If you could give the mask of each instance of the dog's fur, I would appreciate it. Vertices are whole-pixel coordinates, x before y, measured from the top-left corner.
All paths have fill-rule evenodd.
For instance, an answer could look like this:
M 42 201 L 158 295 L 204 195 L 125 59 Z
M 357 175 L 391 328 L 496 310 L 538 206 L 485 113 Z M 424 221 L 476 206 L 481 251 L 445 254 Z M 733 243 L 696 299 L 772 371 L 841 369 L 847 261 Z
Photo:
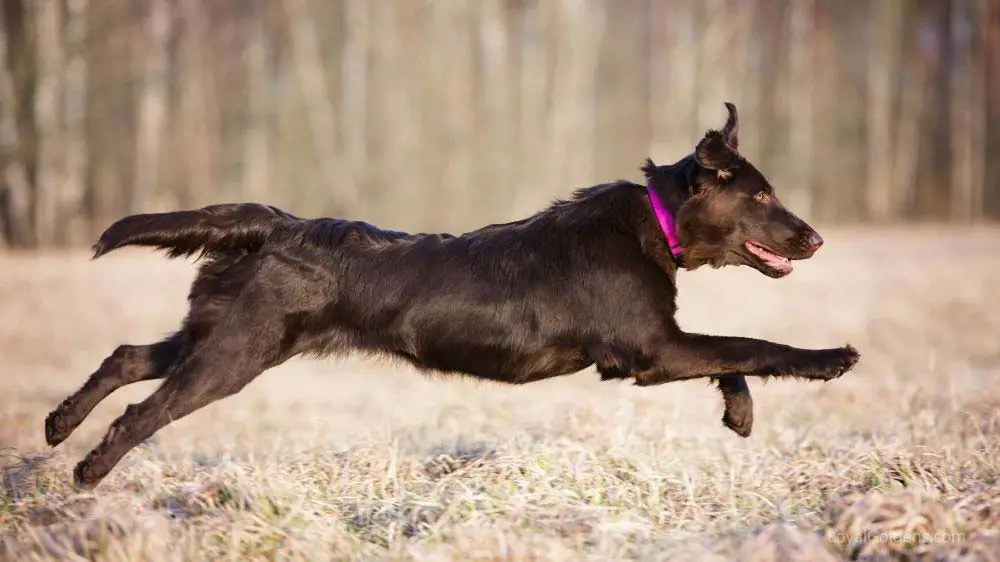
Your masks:
M 170 258 L 200 254 L 205 260 L 189 292 L 190 310 L 180 330 L 158 344 L 119 346 L 79 390 L 60 404 L 45 420 L 46 439 L 52 447 L 64 441 L 102 399 L 124 385 L 144 380 L 166 379 L 145 401 L 130 406 L 111 426 L 103 441 L 74 469 L 75 482 L 82 487 L 95 487 L 128 451 L 166 425 L 214 401 L 236 393 L 263 372 L 297 355 L 328 356 L 357 351 L 401 357 L 420 369 L 519 384 L 570 374 L 594 364 L 602 379 L 631 379 L 640 386 L 697 378 L 716 379 L 725 399 L 724 423 L 745 438 L 752 428 L 752 403 L 744 375 L 835 379 L 853 367 L 860 356 L 851 346 L 819 350 L 800 349 L 760 340 L 686 333 L 675 323 L 676 270 L 747 264 L 774 278 L 786 274 L 791 262 L 780 260 L 778 269 L 749 250 L 751 241 L 792 260 L 809 258 L 823 241 L 811 228 L 781 205 L 765 177 L 738 153 L 736 108 L 727 103 L 730 115 L 723 130 L 709 130 L 692 153 L 673 165 L 657 166 L 650 160 L 643 169 L 648 181 L 675 215 L 683 256 L 674 258 L 652 211 L 644 185 L 623 181 L 588 187 L 524 220 L 488 226 L 459 236 L 388 231 L 365 223 L 325 218 L 309 220 L 260 204 L 223 204 L 195 210 L 127 216 L 106 229 L 93 249 L 95 258 L 130 244 L 166 249 Z

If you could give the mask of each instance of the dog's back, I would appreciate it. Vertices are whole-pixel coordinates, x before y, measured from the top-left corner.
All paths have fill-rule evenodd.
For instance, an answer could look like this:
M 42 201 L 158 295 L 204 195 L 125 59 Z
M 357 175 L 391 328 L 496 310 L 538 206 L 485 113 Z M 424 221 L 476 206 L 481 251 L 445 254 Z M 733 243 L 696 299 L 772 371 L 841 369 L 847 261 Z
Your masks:
M 667 274 L 659 271 L 636 277 L 627 262 L 642 260 L 639 242 L 615 221 L 623 215 L 614 208 L 642 196 L 623 183 L 615 189 L 595 189 L 521 221 L 487 226 L 461 235 L 408 233 L 385 230 L 367 223 L 332 219 L 319 219 L 279 225 L 260 251 L 275 279 L 285 280 L 287 300 L 282 309 L 298 308 L 289 335 L 296 342 L 293 352 L 322 357 L 350 348 L 404 358 L 420 369 L 457 373 L 477 373 L 480 377 L 517 383 L 578 371 L 594 363 L 585 346 L 565 344 L 583 340 L 604 341 L 613 333 L 626 333 L 633 321 L 647 315 L 648 305 L 638 307 L 626 296 L 654 291 L 665 309 L 673 306 Z M 606 301 L 606 293 L 617 289 L 622 303 L 596 313 L 588 303 Z M 646 318 L 651 326 L 665 315 Z M 299 283 L 309 291 L 293 289 Z

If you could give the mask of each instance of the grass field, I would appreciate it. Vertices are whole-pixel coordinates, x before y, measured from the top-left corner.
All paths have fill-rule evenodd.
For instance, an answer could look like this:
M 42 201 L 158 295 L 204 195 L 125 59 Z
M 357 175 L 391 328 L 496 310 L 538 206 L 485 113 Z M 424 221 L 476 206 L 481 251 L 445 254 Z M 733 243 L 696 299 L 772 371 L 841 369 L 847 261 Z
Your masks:
M 142 399 L 156 383 L 141 383 L 119 391 L 100 405 L 66 443 L 53 451 L 43 444 L 43 419 L 120 343 L 150 343 L 178 325 L 194 268 L 190 262 L 167 260 L 152 252 L 123 251 L 90 263 L 86 254 L 0 255 L 0 558 L 19 559 L 187 560 L 192 559 L 663 560 L 1000 560 L 1000 232 L 987 230 L 823 231 L 827 246 L 788 278 L 773 281 L 751 270 L 701 270 L 680 275 L 681 321 L 688 330 L 766 338 L 802 347 L 833 347 L 850 341 L 863 353 L 856 369 L 834 383 L 750 380 L 756 408 L 754 433 L 744 441 L 721 425 L 722 397 L 703 381 L 641 389 L 622 382 L 601 383 L 593 371 L 521 387 L 422 377 L 409 368 L 357 360 L 293 361 L 266 373 L 242 392 L 174 423 L 128 455 L 96 491 L 82 494 L 71 486 L 71 469 L 129 403 Z

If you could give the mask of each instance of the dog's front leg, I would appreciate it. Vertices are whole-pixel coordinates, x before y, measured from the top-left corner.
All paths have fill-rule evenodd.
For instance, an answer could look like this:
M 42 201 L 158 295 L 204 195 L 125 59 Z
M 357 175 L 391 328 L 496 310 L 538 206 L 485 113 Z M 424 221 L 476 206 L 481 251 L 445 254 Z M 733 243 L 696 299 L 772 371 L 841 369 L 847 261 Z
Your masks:
M 642 386 L 655 385 L 674 381 L 705 377 L 720 377 L 738 375 L 771 376 L 790 376 L 818 380 L 829 380 L 837 378 L 851 369 L 859 359 L 859 353 L 850 345 L 839 348 L 816 350 L 802 349 L 758 339 L 681 333 L 660 345 L 652 368 L 634 374 L 636 384 Z
M 753 400 L 744 375 L 729 375 L 716 378 L 717 385 L 723 396 L 725 407 L 722 421 L 724 425 L 742 437 L 748 437 L 752 431 L 753 419 Z

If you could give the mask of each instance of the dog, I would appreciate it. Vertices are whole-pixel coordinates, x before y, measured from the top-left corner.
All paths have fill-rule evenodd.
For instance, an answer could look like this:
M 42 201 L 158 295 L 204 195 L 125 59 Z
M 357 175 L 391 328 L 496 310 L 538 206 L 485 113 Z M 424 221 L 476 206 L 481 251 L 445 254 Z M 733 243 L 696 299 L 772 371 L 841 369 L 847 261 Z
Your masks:
M 689 155 L 670 166 L 644 162 L 645 185 L 621 180 L 580 189 L 526 219 L 483 227 L 461 235 L 391 231 L 363 222 L 327 218 L 303 219 L 270 205 L 247 203 L 213 205 L 194 210 L 127 216 L 112 224 L 93 247 L 93 259 L 125 246 L 147 246 L 166 251 L 169 258 L 196 256 L 203 261 L 188 293 L 189 310 L 179 330 L 155 344 L 118 346 L 76 393 L 65 399 L 45 420 L 45 439 L 52 448 L 64 441 L 101 400 L 120 387 L 140 381 L 164 379 L 146 400 L 128 406 L 100 442 L 73 470 L 75 485 L 88 490 L 99 484 L 130 450 L 173 421 L 239 391 L 265 371 L 295 356 L 326 357 L 352 352 L 401 358 L 423 372 L 464 375 L 516 385 L 575 373 L 594 365 L 602 380 L 630 379 L 640 387 L 700 378 L 716 383 L 724 398 L 723 424 L 744 438 L 752 433 L 753 407 L 745 376 L 786 377 L 825 381 L 837 378 L 854 367 L 860 357 L 853 345 L 812 351 L 762 340 L 683 332 L 675 320 L 676 272 L 703 267 L 748 266 L 773 279 L 790 274 L 794 261 L 810 258 L 824 243 L 819 233 L 781 204 L 768 180 L 738 152 L 738 113 L 730 102 L 724 128 L 708 130 Z

